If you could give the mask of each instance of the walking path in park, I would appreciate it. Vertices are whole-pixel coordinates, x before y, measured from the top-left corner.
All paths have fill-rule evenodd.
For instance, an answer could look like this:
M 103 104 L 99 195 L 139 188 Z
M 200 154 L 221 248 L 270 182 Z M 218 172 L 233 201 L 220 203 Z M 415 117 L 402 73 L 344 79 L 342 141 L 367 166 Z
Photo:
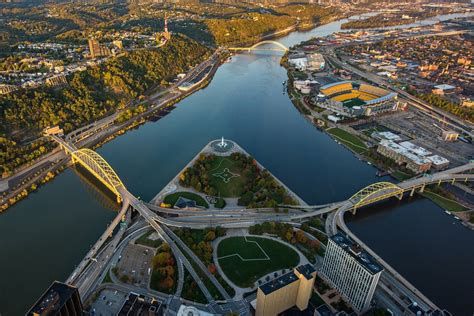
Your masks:
M 258 242 L 248 240 L 248 242 L 255 242 L 262 251 L 266 258 L 243 259 L 239 254 L 234 254 L 221 257 L 218 257 L 217 250 L 220 242 L 226 238 L 235 237 L 244 237 L 247 241 L 247 237 L 263 238 L 270 239 L 283 244 L 294 250 L 298 254 L 299 258 L 298 266 L 309 263 L 308 259 L 301 253 L 301 251 L 294 246 L 281 240 L 281 239 L 266 235 L 253 235 L 249 234 L 247 229 L 229 229 L 225 236 L 216 238 L 213 242 L 213 261 L 219 273 L 228 284 L 234 288 L 235 292 L 234 300 L 242 299 L 244 294 L 255 290 L 259 284 L 265 284 L 267 277 L 273 278 L 276 272 L 280 277 L 284 270 L 278 271 L 274 271 L 263 276 L 256 281 L 252 287 L 243 288 L 236 285 L 226 276 L 219 263 L 219 259 L 220 259 L 236 255 L 243 261 L 265 261 L 271 259 L 268 255 L 258 243 Z M 261 263 L 255 262 L 255 264 L 265 264 Z M 287 268 L 285 272 L 289 272 Z

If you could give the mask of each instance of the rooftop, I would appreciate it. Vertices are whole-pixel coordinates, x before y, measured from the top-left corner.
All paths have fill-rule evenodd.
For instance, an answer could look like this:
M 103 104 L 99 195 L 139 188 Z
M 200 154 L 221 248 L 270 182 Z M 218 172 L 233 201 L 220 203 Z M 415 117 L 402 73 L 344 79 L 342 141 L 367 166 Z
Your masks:
M 296 268 L 297 271 L 302 274 L 305 278 L 309 280 L 309 279 L 313 278 L 312 272 L 313 273 L 317 271 L 315 269 L 311 264 L 307 263 L 309 264 L 302 265 Z
M 428 163 L 430 163 L 430 160 L 412 151 L 412 148 L 406 148 L 411 146 L 403 146 L 391 140 L 382 139 L 379 144 L 382 146 L 387 147 L 399 154 L 406 157 L 412 161 L 420 165 Z M 411 143 L 410 142 L 411 145 L 421 149 L 424 151 L 419 151 L 423 153 L 427 152 L 429 154 L 431 153 L 427 151 L 426 150 Z M 410 143 L 408 142 L 403 142 L 406 143 Z
M 434 88 L 444 90 L 448 90 L 455 89 L 455 86 L 450 85 L 446 84 L 442 84 L 434 86 Z
M 292 271 L 290 272 L 285 274 L 277 278 L 266 283 L 259 287 L 265 295 L 267 295 L 288 285 L 299 280 L 295 273 Z
M 381 265 L 370 255 L 361 247 L 357 244 L 341 233 L 338 233 L 330 238 L 330 239 L 343 249 L 355 259 L 368 271 L 372 274 L 380 273 L 383 269 Z
M 447 159 L 438 155 L 435 155 L 427 157 L 434 165 L 438 165 L 449 164 L 450 161 Z
M 118 314 L 119 316 L 124 315 L 136 316 L 141 315 L 145 315 L 145 314 L 150 316 L 155 315 L 163 315 L 161 303 L 153 299 L 150 301 L 144 299 L 146 298 L 142 295 L 139 295 L 134 293 L 130 293 L 122 306 L 122 307 Z
M 77 290 L 77 288 L 61 282 L 55 281 L 45 292 L 30 310 L 26 315 L 41 314 L 39 315 L 48 314 L 54 314 L 61 309 L 64 304 L 70 299 Z
M 426 156 L 431 154 L 431 152 L 422 147 L 416 145 L 408 141 L 405 141 L 400 143 L 401 146 L 409 150 L 415 154 L 419 156 Z

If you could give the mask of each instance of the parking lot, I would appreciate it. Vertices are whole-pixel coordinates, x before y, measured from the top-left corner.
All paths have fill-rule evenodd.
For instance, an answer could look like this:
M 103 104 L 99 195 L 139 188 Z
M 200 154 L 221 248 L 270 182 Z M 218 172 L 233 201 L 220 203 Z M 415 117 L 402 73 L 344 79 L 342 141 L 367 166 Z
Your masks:
M 155 249 L 144 246 L 130 243 L 126 247 L 123 252 L 120 260 L 117 265 L 119 276 L 125 275 L 128 276 L 127 283 L 133 284 L 140 287 L 147 288 L 152 269 L 151 266 L 151 261 L 155 253 Z
M 441 123 L 424 115 L 410 111 L 406 112 L 400 112 L 378 118 L 376 122 L 411 138 L 413 143 L 426 148 L 434 153 L 446 158 L 451 161 L 450 168 L 467 163 L 467 160 L 474 155 L 474 145 L 458 140 L 453 142 L 448 142 L 442 139 L 442 129 L 449 129 Z
M 96 301 L 92 303 L 90 310 L 92 315 L 104 316 L 108 316 L 117 315 L 120 310 L 127 295 L 126 293 L 121 292 L 113 290 L 105 289 L 101 291 L 99 296 Z

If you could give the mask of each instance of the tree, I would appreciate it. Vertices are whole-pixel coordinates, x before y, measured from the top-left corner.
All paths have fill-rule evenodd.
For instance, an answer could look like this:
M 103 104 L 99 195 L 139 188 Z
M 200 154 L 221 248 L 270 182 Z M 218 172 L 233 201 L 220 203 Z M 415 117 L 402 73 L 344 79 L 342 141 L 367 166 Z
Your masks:
M 208 269 L 209 272 L 214 275 L 217 273 L 217 267 L 213 264 L 209 264 Z
M 211 230 L 209 231 L 208 231 L 204 237 L 204 240 L 207 241 L 213 241 L 216 237 L 215 232 Z
M 305 235 L 303 231 L 299 230 L 297 230 L 295 235 L 297 242 L 298 242 L 302 244 L 307 244 L 305 243 L 309 240 L 308 239 Z

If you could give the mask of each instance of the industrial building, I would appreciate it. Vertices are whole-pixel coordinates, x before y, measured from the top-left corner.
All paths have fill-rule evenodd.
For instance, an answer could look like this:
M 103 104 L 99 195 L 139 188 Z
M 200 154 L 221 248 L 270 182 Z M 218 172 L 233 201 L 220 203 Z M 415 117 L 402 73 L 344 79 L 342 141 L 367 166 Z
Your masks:
M 416 153 L 417 151 L 413 151 L 409 148 L 390 140 L 381 140 L 376 151 L 380 154 L 393 160 L 400 165 L 404 165 L 409 170 L 417 174 L 428 171 L 431 167 L 432 161 L 421 155 L 419 155 L 420 151 L 418 149 L 418 154 Z M 427 155 L 431 153 L 428 151 Z
M 346 302 L 350 304 L 357 313 L 362 313 L 366 311 L 370 308 L 371 301 L 383 269 L 380 264 L 357 244 L 341 233 L 339 233 L 328 239 L 328 243 L 325 255 L 320 271 L 320 275 L 333 287 L 338 291 Z
M 397 94 L 388 91 L 384 89 L 366 84 L 360 84 L 349 81 L 341 81 L 322 86 L 316 101 L 320 107 L 326 108 L 342 116 L 350 117 L 367 116 L 371 116 L 390 111 L 394 111 L 398 109 Z
M 308 70 L 315 71 L 319 71 L 325 68 L 325 61 L 323 55 L 318 53 L 314 53 L 312 54 L 308 54 L 307 57 L 307 64 Z
M 308 303 L 313 291 L 313 287 L 316 275 L 316 271 L 311 264 L 307 264 L 297 267 L 292 271 L 277 278 L 259 287 L 257 293 L 256 316 L 271 316 L 279 314 L 295 306 L 302 311 L 308 307 Z
M 73 286 L 57 281 L 55 281 L 45 292 L 40 298 L 26 314 L 29 316 L 44 316 L 55 315 L 82 316 L 84 312 L 79 293 L 77 288 Z

